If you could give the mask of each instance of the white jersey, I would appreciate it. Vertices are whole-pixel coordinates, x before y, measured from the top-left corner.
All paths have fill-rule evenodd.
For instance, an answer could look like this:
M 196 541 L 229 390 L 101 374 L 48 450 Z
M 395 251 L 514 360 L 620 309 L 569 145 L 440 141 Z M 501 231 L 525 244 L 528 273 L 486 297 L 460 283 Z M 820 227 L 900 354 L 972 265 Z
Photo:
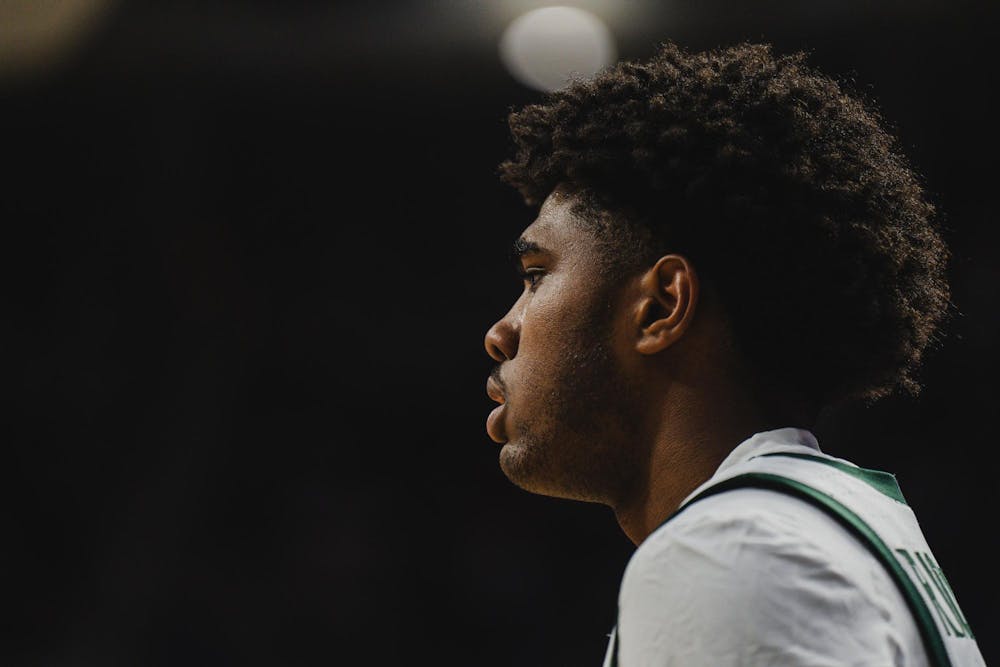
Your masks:
M 864 469 L 821 452 L 813 434 L 804 429 L 784 428 L 754 434 L 733 450 L 713 476 L 684 500 L 679 510 L 641 544 L 627 565 L 620 590 L 618 623 L 610 636 L 605 667 L 773 665 L 830 665 L 981 666 L 985 664 L 968 623 L 892 475 Z

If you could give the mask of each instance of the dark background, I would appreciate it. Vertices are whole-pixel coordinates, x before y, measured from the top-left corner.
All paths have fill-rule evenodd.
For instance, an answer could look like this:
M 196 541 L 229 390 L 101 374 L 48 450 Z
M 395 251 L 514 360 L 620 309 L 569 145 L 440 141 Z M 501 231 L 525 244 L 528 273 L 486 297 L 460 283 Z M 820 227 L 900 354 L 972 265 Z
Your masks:
M 521 289 L 504 253 L 533 214 L 494 174 L 508 150 L 507 110 L 540 97 L 507 74 L 496 53 L 505 22 L 538 4 L 442 0 L 418 3 L 192 2 L 110 4 L 73 47 L 44 65 L 9 67 L 0 83 L 3 253 L 10 388 L 0 558 L 4 632 L 0 660 L 5 665 L 244 665 L 397 664 L 434 660 L 439 665 L 599 665 L 615 615 L 617 586 L 632 548 L 607 508 L 532 496 L 512 486 L 497 468 L 497 447 L 486 436 L 484 333 Z M 996 3 L 944 2 L 633 2 L 579 4 L 607 17 L 623 58 L 647 57 L 664 38 L 698 50 L 746 39 L 772 42 L 778 54 L 806 48 L 812 63 L 876 100 L 945 216 L 957 317 L 925 364 L 923 397 L 828 412 L 814 430 L 825 450 L 897 474 L 988 658 L 998 659 L 994 450 L 995 446 L 998 301 L 995 108 L 986 100 L 994 87 Z

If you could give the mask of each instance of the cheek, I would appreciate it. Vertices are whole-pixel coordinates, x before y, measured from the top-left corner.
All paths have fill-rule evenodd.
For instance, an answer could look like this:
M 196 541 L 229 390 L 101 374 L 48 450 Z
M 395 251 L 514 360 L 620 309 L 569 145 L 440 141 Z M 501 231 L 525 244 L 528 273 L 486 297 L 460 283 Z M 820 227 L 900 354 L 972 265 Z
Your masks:
M 551 376 L 559 364 L 560 358 L 565 352 L 562 348 L 562 338 L 559 333 L 560 329 L 557 319 L 547 317 L 526 322 L 522 328 L 518 356 L 524 381 L 533 384 L 545 383 Z
M 509 398 L 513 403 L 532 402 L 540 395 L 549 393 L 553 379 L 558 373 L 561 358 L 568 352 L 563 348 L 564 338 L 563 333 L 568 325 L 566 318 L 568 314 L 557 300 L 540 291 L 524 304 L 520 326 L 517 355 L 510 363 L 510 374 L 517 387 L 512 387 L 513 396 Z
M 548 276 L 548 283 L 537 292 L 525 303 L 521 325 L 521 345 L 532 352 L 543 350 L 558 350 L 567 331 L 572 330 L 579 310 L 570 293 L 563 288 L 561 276 Z

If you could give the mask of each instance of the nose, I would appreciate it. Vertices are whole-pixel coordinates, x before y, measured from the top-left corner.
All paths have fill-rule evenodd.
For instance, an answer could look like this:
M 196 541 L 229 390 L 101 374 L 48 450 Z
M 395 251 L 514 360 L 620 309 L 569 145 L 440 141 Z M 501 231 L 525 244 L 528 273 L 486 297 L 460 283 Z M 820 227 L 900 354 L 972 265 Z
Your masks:
M 487 353 L 497 362 L 501 362 L 512 359 L 516 356 L 518 343 L 518 332 L 506 316 L 492 325 L 487 332 L 485 338 L 485 345 Z

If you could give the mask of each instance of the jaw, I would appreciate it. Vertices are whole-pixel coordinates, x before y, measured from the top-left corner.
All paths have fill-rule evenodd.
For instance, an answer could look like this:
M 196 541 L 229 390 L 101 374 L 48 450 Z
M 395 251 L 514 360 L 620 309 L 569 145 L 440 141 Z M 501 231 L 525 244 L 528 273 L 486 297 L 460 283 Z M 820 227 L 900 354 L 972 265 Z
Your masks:
M 564 440 L 553 442 L 540 442 L 536 440 L 514 435 L 502 447 L 499 454 L 499 464 L 506 477 L 519 488 L 534 494 L 556 498 L 602 504 L 613 508 L 628 484 L 624 483 L 621 462 L 609 454 L 608 447 L 602 446 L 594 448 L 586 445 L 609 442 L 598 437 L 581 441 L 575 440 Z

